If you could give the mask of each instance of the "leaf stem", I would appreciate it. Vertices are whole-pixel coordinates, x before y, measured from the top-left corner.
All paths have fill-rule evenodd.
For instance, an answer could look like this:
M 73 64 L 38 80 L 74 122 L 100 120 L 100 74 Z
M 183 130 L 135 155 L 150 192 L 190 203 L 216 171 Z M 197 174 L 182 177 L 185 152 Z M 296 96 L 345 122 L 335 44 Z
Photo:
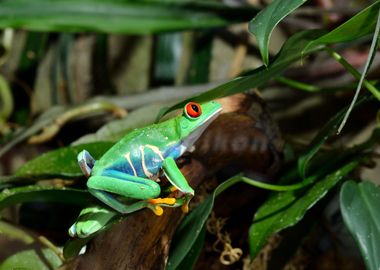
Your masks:
M 312 93 L 321 91 L 321 88 L 318 87 L 313 85 L 307 84 L 302 82 L 287 78 L 283 76 L 280 76 L 275 79 L 278 82 L 296 89 L 301 90 L 306 92 L 310 92 Z
M 239 174 L 227 180 L 221 185 L 219 186 L 215 192 L 215 196 L 217 196 L 230 187 L 240 182 L 243 182 L 249 185 L 268 190 L 281 192 L 284 191 L 291 191 L 303 188 L 311 184 L 317 180 L 319 175 L 315 175 L 307 178 L 303 181 L 295 184 L 287 185 L 278 185 L 270 184 L 256 180 L 246 177 L 241 174 Z
M 318 177 L 313 176 L 309 177 L 302 181 L 298 183 L 289 185 L 276 185 L 270 184 L 252 179 L 245 177 L 241 177 L 241 181 L 247 184 L 264 189 L 275 191 L 291 191 L 303 188 L 313 183 L 317 178 Z
M 3 76 L 0 75 L 0 102 L 1 100 L 0 109 L 0 119 L 5 120 L 10 116 L 13 110 L 14 106 L 13 98 L 8 83 Z
M 357 79 L 360 79 L 361 74 L 350 64 L 339 54 L 331 49 L 327 47 L 326 46 L 326 51 L 349 72 Z M 370 82 L 364 79 L 363 82 L 363 84 L 367 89 L 369 91 L 380 101 L 380 91 Z

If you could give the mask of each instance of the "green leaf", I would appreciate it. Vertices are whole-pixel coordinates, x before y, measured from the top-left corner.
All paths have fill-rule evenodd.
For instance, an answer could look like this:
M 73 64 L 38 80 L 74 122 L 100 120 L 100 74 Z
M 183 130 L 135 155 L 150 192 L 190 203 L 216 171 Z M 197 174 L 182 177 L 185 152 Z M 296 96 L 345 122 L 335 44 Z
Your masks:
M 0 263 L 0 270 L 18 269 L 39 270 L 48 270 L 53 269 L 52 267 L 53 265 L 54 269 L 58 268 L 62 263 L 59 258 L 54 252 L 49 249 L 45 248 L 40 249 L 26 248 L 25 250 L 21 250 L 15 253 L 8 257 Z
M 92 31 L 112 33 L 144 34 L 187 29 L 215 27 L 226 25 L 233 23 L 248 21 L 258 11 L 250 6 L 240 7 L 232 7 L 209 1 L 169 1 L 165 0 L 159 1 L 131 1 L 111 0 L 107 1 L 99 0 L 2 0 L 0 7 L 0 28 L 12 27 L 38 31 Z
M 376 270 L 380 269 L 380 207 L 380 188 L 371 182 L 363 182 L 358 184 L 352 181 L 347 181 L 342 186 L 340 194 L 340 202 L 343 219 L 348 229 L 351 233 L 360 249 L 363 258 L 368 270 Z
M 5 189 L 0 192 L 0 209 L 17 203 L 34 202 L 38 201 L 43 202 L 47 201 L 50 202 L 57 202 L 84 205 L 88 204 L 92 197 L 88 192 L 82 190 L 62 187 L 58 187 L 43 185 L 33 185 L 27 186 L 13 188 L 9 189 Z
M 46 241 L 38 241 L 38 237 L 22 229 L 7 223 L 0 221 L 0 238 L 4 248 L 0 249 L 0 270 L 17 269 L 43 270 L 56 269 L 62 264 L 62 259 L 57 255 L 58 250 L 53 248 L 50 244 L 46 246 Z
M 333 44 L 351 41 L 370 34 L 374 32 L 376 25 L 377 17 L 380 6 L 380 1 L 376 1 L 376 2 L 364 9 L 353 17 L 338 27 L 328 33 L 313 41 L 305 48 L 304 53 L 307 53 L 308 50 L 315 48 L 321 45 Z
M 186 216 L 178 227 L 173 238 L 171 249 L 167 265 L 167 270 L 177 269 L 180 264 L 184 259 L 189 252 L 191 248 L 194 244 L 207 220 L 212 210 L 215 197 L 214 193 L 207 197 L 205 201 L 201 203 L 198 207 L 193 210 Z
M 264 65 L 267 66 L 269 62 L 268 57 L 268 52 L 269 40 L 272 33 L 277 24 L 289 14 L 308 0 L 277 0 L 274 1 L 264 9 L 257 14 L 249 23 L 249 31 L 256 36 L 258 45 Z
M 265 244 L 268 238 L 272 235 L 286 228 L 294 225 L 302 219 L 308 209 L 309 209 L 327 194 L 329 190 L 335 186 L 342 178 L 358 166 L 359 162 L 357 161 L 353 161 L 346 164 L 339 169 L 325 177 L 312 186 L 301 190 L 285 192 L 280 192 L 272 193 L 272 195 L 259 209 L 255 215 L 253 222 L 249 231 L 249 236 L 250 252 L 251 258 L 254 258 Z
M 193 210 L 186 216 L 178 227 L 173 237 L 170 255 L 168 261 L 167 266 L 167 270 L 173 269 L 177 269 L 182 262 L 195 244 L 198 238 L 204 227 L 209 215 L 210 215 L 214 204 L 215 197 L 224 191 L 224 190 L 238 182 L 242 181 L 240 176 L 238 175 L 227 180 L 221 184 L 215 189 L 213 193 L 208 196 L 198 207 Z
M 298 169 L 299 173 L 303 178 L 306 176 L 306 172 L 310 161 L 315 155 L 323 144 L 332 136 L 336 135 L 338 128 L 347 111 L 349 108 L 349 106 L 346 106 L 327 122 L 323 128 L 317 134 L 303 154 L 299 157 L 298 162 Z M 367 95 L 368 96 L 363 96 L 359 99 L 355 105 L 355 108 L 359 107 L 359 106 L 364 104 L 372 99 L 372 97 Z
M 206 232 L 206 228 L 204 225 L 200 234 L 199 234 L 191 248 L 177 268 L 177 269 L 186 270 L 190 270 L 194 269 L 196 263 L 200 255 L 205 241 Z
M 56 177 L 68 178 L 79 177 L 83 175 L 77 161 L 77 156 L 80 151 L 85 150 L 89 151 L 92 156 L 96 159 L 98 159 L 115 143 L 109 142 L 97 142 L 95 143 L 85 144 L 74 146 L 61 148 L 44 154 L 28 162 L 18 169 L 15 174 L 17 177 L 32 178 L 40 178 L 38 179 Z
M 144 106 L 132 111 L 128 116 L 124 118 L 111 121 L 100 128 L 97 132 L 92 134 L 88 134 L 80 138 L 73 143 L 75 145 L 93 142 L 100 141 L 116 141 L 120 139 L 130 131 L 136 128 L 144 127 L 144 126 L 155 123 L 154 122 L 157 114 L 162 106 L 163 105 L 157 104 L 149 104 L 151 105 Z

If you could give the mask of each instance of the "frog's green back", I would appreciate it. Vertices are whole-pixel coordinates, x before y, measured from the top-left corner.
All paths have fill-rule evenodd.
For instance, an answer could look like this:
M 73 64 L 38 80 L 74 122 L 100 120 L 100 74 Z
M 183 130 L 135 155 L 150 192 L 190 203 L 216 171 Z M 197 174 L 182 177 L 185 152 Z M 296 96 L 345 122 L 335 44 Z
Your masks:
M 188 147 L 192 145 L 212 120 L 214 119 L 221 109 L 220 104 L 215 102 L 209 102 L 202 105 L 200 117 L 195 118 L 188 115 L 185 109 L 183 114 L 177 116 L 164 122 L 133 130 L 124 137 L 102 156 L 100 160 L 96 161 L 92 175 L 99 175 L 108 170 L 113 170 L 122 172 L 133 175 L 150 178 L 153 175 L 157 174 L 165 158 L 170 157 L 177 159 Z

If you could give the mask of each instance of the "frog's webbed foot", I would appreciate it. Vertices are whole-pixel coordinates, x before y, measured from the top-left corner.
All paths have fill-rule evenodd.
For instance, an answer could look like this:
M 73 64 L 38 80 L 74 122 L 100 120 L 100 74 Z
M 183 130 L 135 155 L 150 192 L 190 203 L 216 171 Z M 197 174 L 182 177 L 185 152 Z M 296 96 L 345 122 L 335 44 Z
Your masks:
M 193 194 L 187 194 L 182 192 L 177 188 L 175 186 L 171 185 L 172 186 L 167 187 L 163 192 L 169 195 L 166 196 L 170 198 L 172 197 L 177 198 L 176 201 L 176 203 L 171 207 L 177 207 L 181 206 L 181 209 L 183 213 L 188 213 L 189 211 L 189 203 L 193 196 Z
M 90 175 L 95 162 L 94 158 L 90 155 L 88 151 L 84 150 L 83 151 L 79 153 L 77 157 L 78 163 L 84 175 L 88 178 Z
M 147 201 L 148 203 L 147 207 L 153 211 L 157 216 L 161 216 L 163 214 L 163 210 L 162 206 L 170 207 L 174 207 L 174 206 L 176 203 L 176 198 L 171 198 L 168 197 L 164 198 L 159 198 L 151 199 Z

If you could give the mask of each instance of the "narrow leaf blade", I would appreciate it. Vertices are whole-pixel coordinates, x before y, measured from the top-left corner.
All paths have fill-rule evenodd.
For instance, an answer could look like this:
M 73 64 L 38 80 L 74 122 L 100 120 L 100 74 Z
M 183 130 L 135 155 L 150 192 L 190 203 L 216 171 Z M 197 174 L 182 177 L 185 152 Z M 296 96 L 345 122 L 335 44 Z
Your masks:
M 235 176 L 227 180 L 221 184 L 215 189 L 213 193 L 208 196 L 198 207 L 193 210 L 186 216 L 178 227 L 173 238 L 170 255 L 168 260 L 167 267 L 168 270 L 177 269 L 178 267 L 186 257 L 202 232 L 209 215 L 210 215 L 213 207 L 215 198 L 226 189 L 231 186 L 242 180 L 241 179 L 240 176 Z

